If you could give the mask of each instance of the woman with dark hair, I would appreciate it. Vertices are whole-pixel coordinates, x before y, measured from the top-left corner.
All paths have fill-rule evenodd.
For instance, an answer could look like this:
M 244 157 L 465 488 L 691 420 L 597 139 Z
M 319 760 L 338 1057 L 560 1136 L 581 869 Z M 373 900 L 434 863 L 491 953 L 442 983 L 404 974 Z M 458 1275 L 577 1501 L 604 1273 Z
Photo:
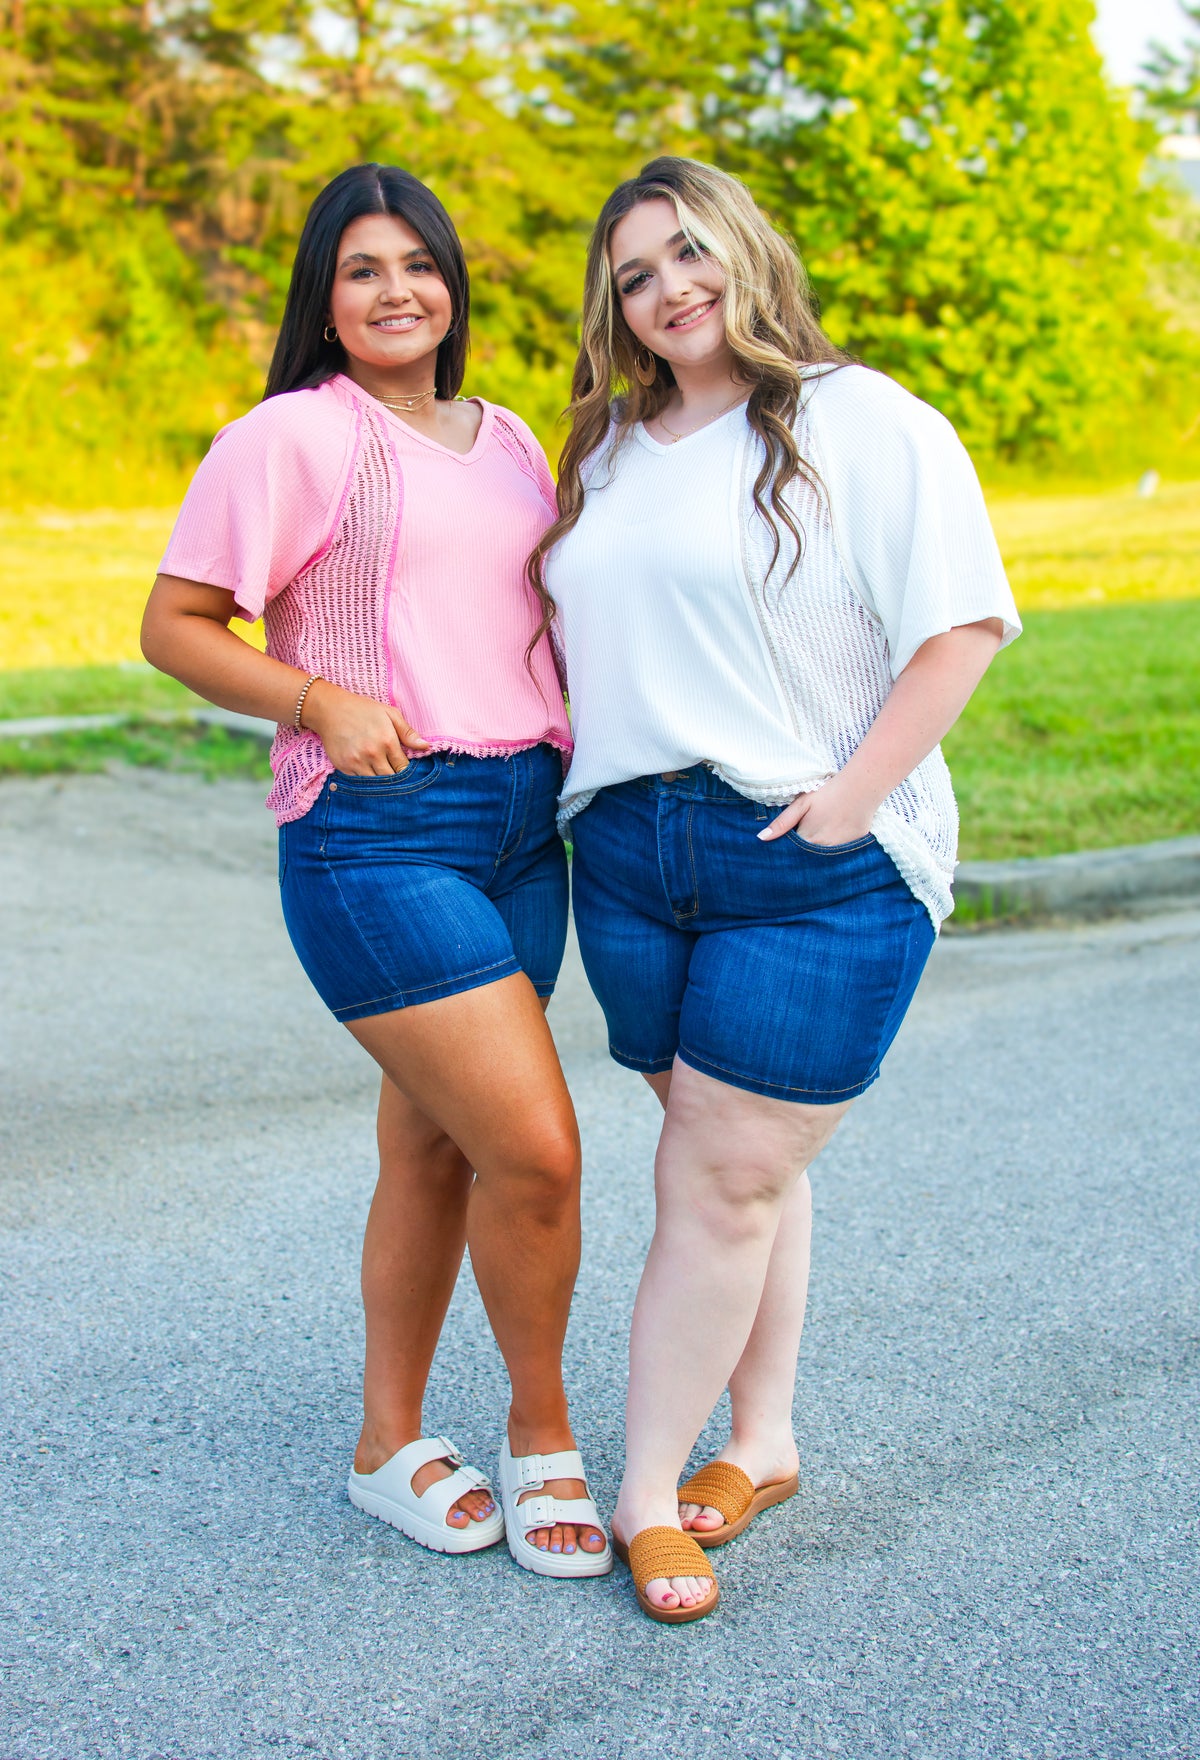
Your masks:
M 557 601 L 576 739 L 561 808 L 574 840 L 575 919 L 588 976 L 607 1016 L 612 1057 L 645 1075 L 666 1109 L 655 1169 L 657 1222 L 632 1321 L 626 1469 L 613 1522 L 613 1543 L 630 1561 L 640 1606 L 656 1621 L 703 1617 L 718 1601 L 708 1554 L 798 1487 L 791 1411 L 808 1276 L 811 1200 L 806 1170 L 851 1104 L 872 1082 L 908 1007 L 950 897 L 958 818 L 939 744 L 997 651 L 1020 628 L 973 469 L 949 422 L 888 378 L 848 361 L 821 330 L 799 260 L 737 179 L 694 161 L 662 157 L 615 191 L 600 213 L 589 252 L 570 432 L 559 476 L 560 519 L 542 535 L 530 571 Z M 690 1451 L 725 1387 L 731 1394 L 731 1432 L 718 1457 L 680 1485 Z
M 542 450 L 518 416 L 477 399 L 459 400 L 468 345 L 469 277 L 453 224 L 431 191 L 402 169 L 363 164 L 341 174 L 316 198 L 303 230 L 264 403 L 220 432 L 187 495 L 144 616 L 146 658 L 218 704 L 278 722 L 272 757 L 284 919 L 301 963 L 324 1001 L 380 1066 L 379 1177 L 366 1228 L 361 1279 L 367 1326 L 363 1424 L 348 1485 L 352 1501 L 438 1552 L 473 1552 L 504 1538 L 521 1566 L 554 1577 L 601 1575 L 612 1561 L 569 1424 L 560 1360 L 579 1254 L 579 1138 L 545 1013 L 564 948 L 568 884 L 553 812 L 570 733 L 540 601 L 525 582 L 524 559 L 554 515 L 554 489 Z M 488 1481 L 441 1435 L 422 1434 L 425 1384 L 466 1243 L 512 1386 L 498 1510 Z M 267 653 L 242 643 L 229 624 L 264 617 Z

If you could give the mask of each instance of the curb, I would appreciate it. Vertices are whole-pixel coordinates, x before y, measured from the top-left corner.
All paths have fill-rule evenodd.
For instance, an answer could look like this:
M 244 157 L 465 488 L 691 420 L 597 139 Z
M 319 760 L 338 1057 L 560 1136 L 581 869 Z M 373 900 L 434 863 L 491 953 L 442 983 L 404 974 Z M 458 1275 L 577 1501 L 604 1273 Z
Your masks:
M 1057 921 L 1095 921 L 1106 917 L 1139 915 L 1200 902 L 1200 835 L 1133 846 L 1000 862 L 971 862 L 960 865 L 954 881 L 955 912 L 945 927 L 964 931 L 1018 924 L 1027 925 Z
M 1200 903 L 1200 835 L 1145 844 L 1047 857 L 961 863 L 954 880 L 955 911 L 944 926 L 948 934 L 1059 922 L 1089 922 L 1117 916 L 1136 916 Z M 169 723 L 203 723 L 270 743 L 276 733 L 275 723 L 219 708 L 200 708 L 138 715 L 137 719 Z M 123 725 L 132 718 L 126 711 L 108 714 L 0 721 L 0 740 Z

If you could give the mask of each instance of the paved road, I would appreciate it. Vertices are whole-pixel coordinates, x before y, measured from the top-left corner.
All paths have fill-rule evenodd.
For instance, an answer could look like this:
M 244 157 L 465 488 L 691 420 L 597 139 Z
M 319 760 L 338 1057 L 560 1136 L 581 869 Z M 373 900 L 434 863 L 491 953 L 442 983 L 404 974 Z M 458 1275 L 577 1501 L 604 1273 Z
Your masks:
M 1083 931 L 944 940 L 883 1080 L 852 1114 L 817 1176 L 818 1247 L 797 1414 L 803 1493 L 720 1555 L 723 1609 L 699 1628 L 658 1628 L 636 1614 L 624 1571 L 601 1583 L 544 1585 L 515 1569 L 503 1549 L 462 1562 L 429 1555 L 350 1508 L 341 1489 L 357 1422 L 357 1248 L 372 1181 L 372 1079 L 362 1057 L 311 997 L 286 945 L 274 897 L 272 836 L 253 787 L 152 774 L 0 786 L 3 1008 L 4 1578 L 0 1760 L 248 1760 L 257 1758 L 616 1760 L 668 1755 L 867 1760 L 1079 1760 L 1200 1755 L 1197 1386 L 1197 1117 L 1200 915 Z M 649 1224 L 655 1108 L 636 1080 L 606 1062 L 597 1012 L 572 965 L 552 1015 L 581 1115 L 586 1149 L 585 1261 L 568 1348 L 577 1419 L 604 1508 L 619 1475 L 624 1328 Z M 429 1418 L 486 1461 L 500 1442 L 502 1374 L 475 1292 L 461 1285 L 431 1392 Z

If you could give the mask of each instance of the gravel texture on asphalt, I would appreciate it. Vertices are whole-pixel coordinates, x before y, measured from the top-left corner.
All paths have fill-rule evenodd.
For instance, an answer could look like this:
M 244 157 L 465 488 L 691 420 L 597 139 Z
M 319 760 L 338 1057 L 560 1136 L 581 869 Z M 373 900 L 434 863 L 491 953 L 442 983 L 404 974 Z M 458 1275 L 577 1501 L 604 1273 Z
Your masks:
M 5 1310 L 1 1760 L 426 1760 L 623 1760 L 669 1754 L 805 1760 L 1076 1760 L 1200 1754 L 1197 1384 L 1200 915 L 942 942 L 881 1082 L 858 1104 L 817 1167 L 815 1268 L 796 1410 L 802 1492 L 718 1554 L 720 1612 L 695 1627 L 662 1628 L 636 1612 L 626 1571 L 582 1584 L 544 1583 L 515 1568 L 504 1547 L 461 1560 L 430 1554 L 350 1507 L 343 1490 L 358 1418 L 358 1247 L 373 1180 L 374 1075 L 363 1055 L 311 994 L 285 940 L 275 895 L 273 833 L 254 786 L 152 772 L 0 785 L 0 897 L 4 898 L 0 1258 Z M 657 1107 L 636 1077 L 608 1063 L 600 1018 L 572 954 L 551 1016 L 580 1114 L 585 1148 L 584 1260 L 567 1348 L 575 1421 L 603 1511 L 611 1509 L 620 1470 L 626 1326 L 651 1220 Z M 462 1277 L 432 1379 L 426 1420 L 490 1468 L 502 1436 L 504 1375 L 472 1282 Z M 722 1438 L 718 1412 L 696 1458 Z

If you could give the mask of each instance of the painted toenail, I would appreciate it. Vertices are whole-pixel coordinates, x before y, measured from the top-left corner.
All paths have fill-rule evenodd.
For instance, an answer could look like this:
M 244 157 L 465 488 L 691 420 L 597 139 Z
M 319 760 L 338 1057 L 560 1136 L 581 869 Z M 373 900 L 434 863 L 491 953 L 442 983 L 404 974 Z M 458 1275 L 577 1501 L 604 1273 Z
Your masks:
M 550 1550 L 555 1553 L 561 1552 L 562 1548 L 560 1543 L 553 1543 Z
M 566 1553 L 574 1553 L 575 1547 L 573 1543 L 568 1543 L 565 1548 Z

